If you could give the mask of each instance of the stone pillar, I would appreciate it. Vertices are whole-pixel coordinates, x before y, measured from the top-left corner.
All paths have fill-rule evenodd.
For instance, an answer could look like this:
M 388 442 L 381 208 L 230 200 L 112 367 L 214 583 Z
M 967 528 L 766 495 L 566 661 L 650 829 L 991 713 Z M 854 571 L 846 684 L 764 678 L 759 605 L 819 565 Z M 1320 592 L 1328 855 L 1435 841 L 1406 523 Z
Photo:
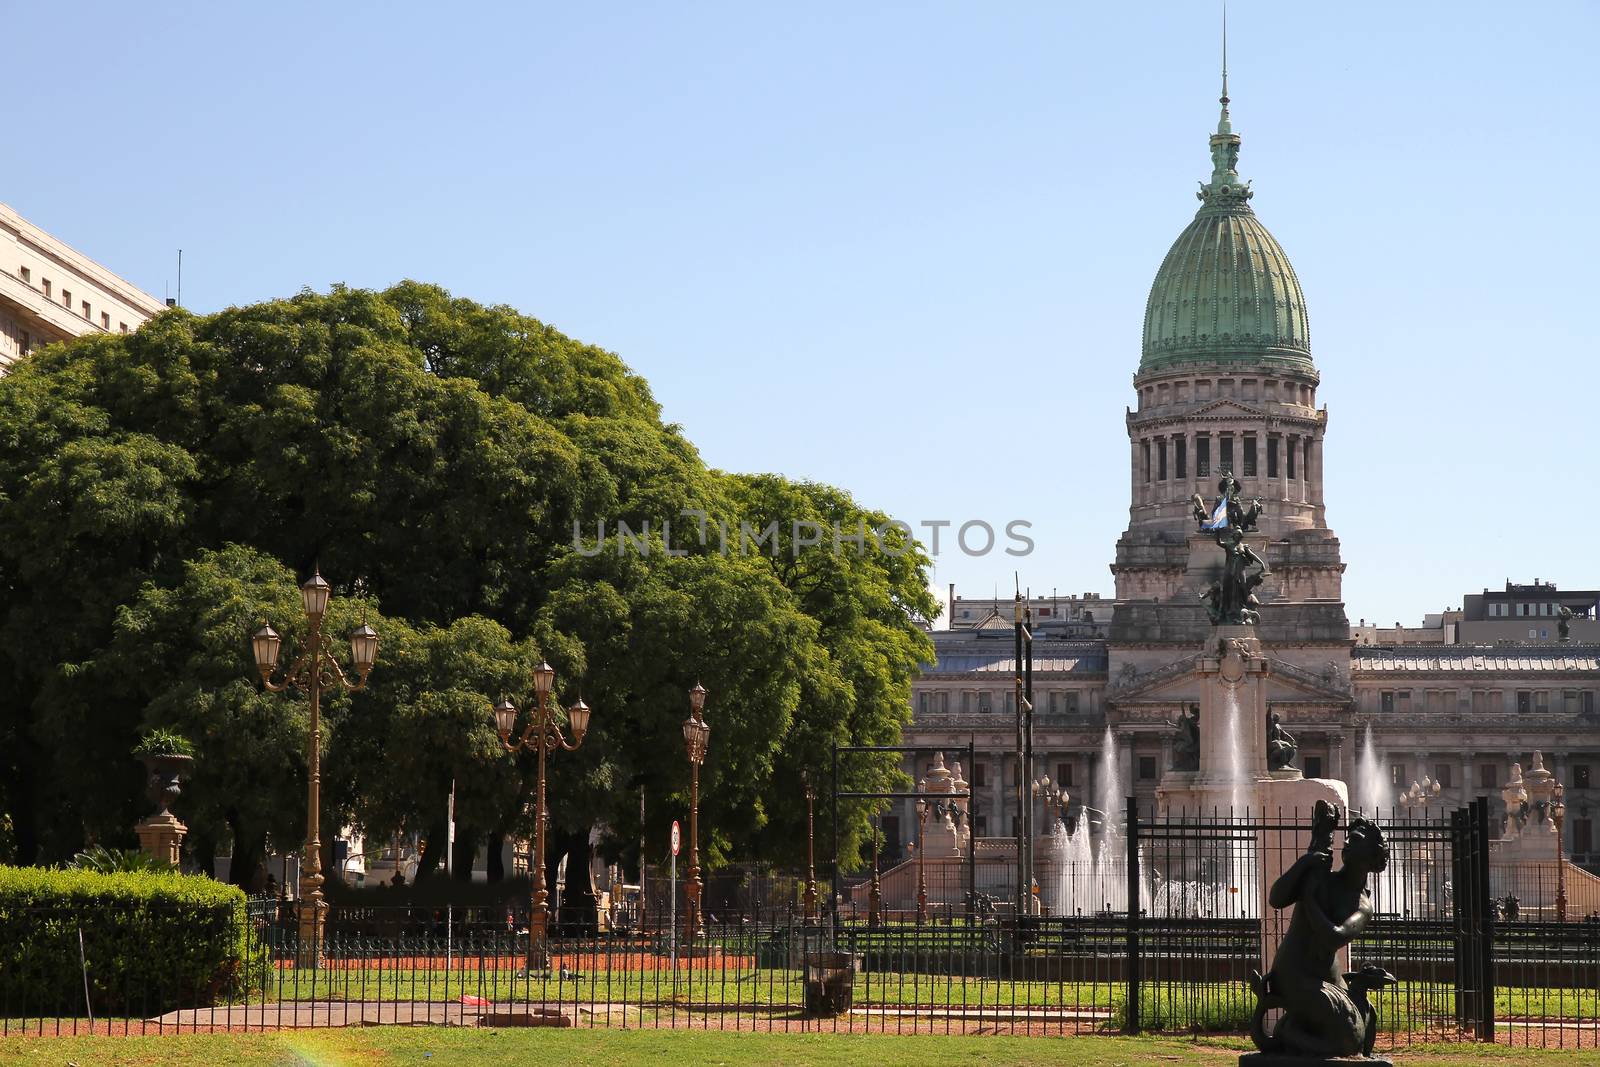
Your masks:
M 1128 795 L 1136 795 L 1136 765 L 1134 745 L 1134 738 L 1130 733 L 1122 732 L 1115 735 L 1115 741 L 1120 769 L 1121 780 Z M 1126 798 L 1116 798 L 1119 803 Z M 1114 819 L 1117 813 L 1109 813 Z
M 175 866 L 179 863 L 182 841 L 187 832 L 187 827 L 168 811 L 151 816 L 136 825 L 135 831 L 140 841 L 141 850 L 159 860 Z
M 1343 732 L 1335 730 L 1328 737 L 1328 756 L 1327 777 L 1336 781 L 1346 781 L 1344 754 L 1345 748 L 1345 738 Z
M 1319 508 L 1324 505 L 1323 491 L 1321 441 L 1320 435 L 1306 438 L 1306 460 L 1308 488 L 1308 500 Z

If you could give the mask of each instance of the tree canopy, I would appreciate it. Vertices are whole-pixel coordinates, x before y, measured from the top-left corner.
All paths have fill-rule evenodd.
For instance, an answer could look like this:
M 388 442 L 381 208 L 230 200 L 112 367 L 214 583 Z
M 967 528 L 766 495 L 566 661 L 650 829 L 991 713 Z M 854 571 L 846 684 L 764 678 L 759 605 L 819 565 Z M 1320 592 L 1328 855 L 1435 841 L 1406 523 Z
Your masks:
M 687 807 L 688 774 L 679 730 L 695 680 L 707 686 L 712 739 L 702 778 L 702 832 L 711 862 L 740 855 L 792 860 L 804 853 L 802 770 L 822 773 L 832 742 L 893 743 L 909 713 L 909 679 L 931 652 L 919 622 L 935 614 L 922 549 L 902 533 L 853 539 L 889 520 L 830 486 L 710 470 L 676 426 L 665 424 L 646 383 L 615 356 L 504 307 L 485 307 L 411 281 L 380 293 L 342 288 L 201 316 L 171 309 L 132 334 L 92 336 L 37 352 L 0 379 L 0 767 L 16 856 L 26 863 L 66 859 L 89 842 L 126 843 L 143 807 L 140 772 L 127 753 L 145 730 L 173 728 L 194 742 L 198 762 L 181 804 L 196 851 L 227 841 L 248 866 L 268 846 L 292 850 L 304 836 L 305 702 L 261 690 L 245 637 L 266 619 L 285 635 L 285 657 L 306 636 L 296 586 L 316 566 L 334 586 L 333 629 L 370 621 L 383 640 L 368 689 L 327 700 L 323 831 L 351 822 L 371 835 L 438 830 L 452 779 L 466 835 L 526 832 L 533 759 L 501 751 L 489 707 L 502 696 L 529 703 L 532 666 L 547 657 L 565 703 L 581 695 L 596 711 L 584 747 L 550 762 L 554 822 L 569 834 L 600 824 L 617 850 L 639 839 L 638 789 L 645 789 L 654 835 Z M 851 787 L 888 786 L 894 759 L 851 762 Z M 867 809 L 855 805 L 841 826 L 844 857 L 858 855 Z

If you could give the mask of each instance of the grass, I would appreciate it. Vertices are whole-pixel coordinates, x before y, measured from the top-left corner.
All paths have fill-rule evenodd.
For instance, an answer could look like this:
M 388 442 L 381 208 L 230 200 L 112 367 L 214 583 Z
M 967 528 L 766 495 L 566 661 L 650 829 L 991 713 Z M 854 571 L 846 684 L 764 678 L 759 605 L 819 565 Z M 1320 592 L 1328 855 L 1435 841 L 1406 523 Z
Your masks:
M 1244 1043 L 1226 1040 L 1193 1042 L 1155 1038 L 1078 1037 L 1054 1038 L 883 1036 L 821 1034 L 728 1034 L 693 1032 L 556 1030 L 483 1030 L 448 1028 L 383 1027 L 353 1030 L 241 1035 L 193 1035 L 131 1038 L 0 1038 L 0 1061 L 24 1065 L 223 1067 L 229 1065 L 284 1067 L 384 1067 L 391 1064 L 468 1065 L 475 1067 L 536 1063 L 543 1067 L 593 1067 L 597 1063 L 651 1062 L 659 1067 L 780 1063 L 797 1067 L 926 1067 L 998 1067 L 1057 1064 L 1079 1067 L 1231 1067 Z M 1594 1063 L 1594 1052 L 1561 1052 L 1466 1045 L 1433 1045 L 1406 1048 L 1404 1061 L 1417 1067 L 1511 1067 L 1524 1064 L 1571 1065 Z

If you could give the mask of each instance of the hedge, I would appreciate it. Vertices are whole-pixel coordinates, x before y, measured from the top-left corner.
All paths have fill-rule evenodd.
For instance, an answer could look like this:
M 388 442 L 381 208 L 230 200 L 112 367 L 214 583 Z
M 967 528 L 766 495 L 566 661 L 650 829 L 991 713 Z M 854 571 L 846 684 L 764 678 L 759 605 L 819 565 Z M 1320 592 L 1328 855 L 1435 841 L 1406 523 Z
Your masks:
M 243 891 L 205 877 L 168 872 L 99 873 L 88 871 L 0 866 L 0 1016 L 85 1015 L 85 972 L 92 1014 L 153 1016 L 179 1007 L 204 1007 L 237 992 L 246 984 L 251 947 Z

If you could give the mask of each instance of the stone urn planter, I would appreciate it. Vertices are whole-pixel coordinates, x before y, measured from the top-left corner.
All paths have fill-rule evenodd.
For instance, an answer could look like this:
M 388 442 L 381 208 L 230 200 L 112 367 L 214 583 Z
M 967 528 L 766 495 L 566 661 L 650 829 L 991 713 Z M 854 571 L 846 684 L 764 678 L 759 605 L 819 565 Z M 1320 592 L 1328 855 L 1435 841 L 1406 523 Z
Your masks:
M 181 780 L 193 765 L 194 756 L 178 754 L 147 754 L 139 757 L 147 769 L 147 793 L 151 802 L 158 807 L 157 816 L 171 816 L 170 807 L 181 794 Z

